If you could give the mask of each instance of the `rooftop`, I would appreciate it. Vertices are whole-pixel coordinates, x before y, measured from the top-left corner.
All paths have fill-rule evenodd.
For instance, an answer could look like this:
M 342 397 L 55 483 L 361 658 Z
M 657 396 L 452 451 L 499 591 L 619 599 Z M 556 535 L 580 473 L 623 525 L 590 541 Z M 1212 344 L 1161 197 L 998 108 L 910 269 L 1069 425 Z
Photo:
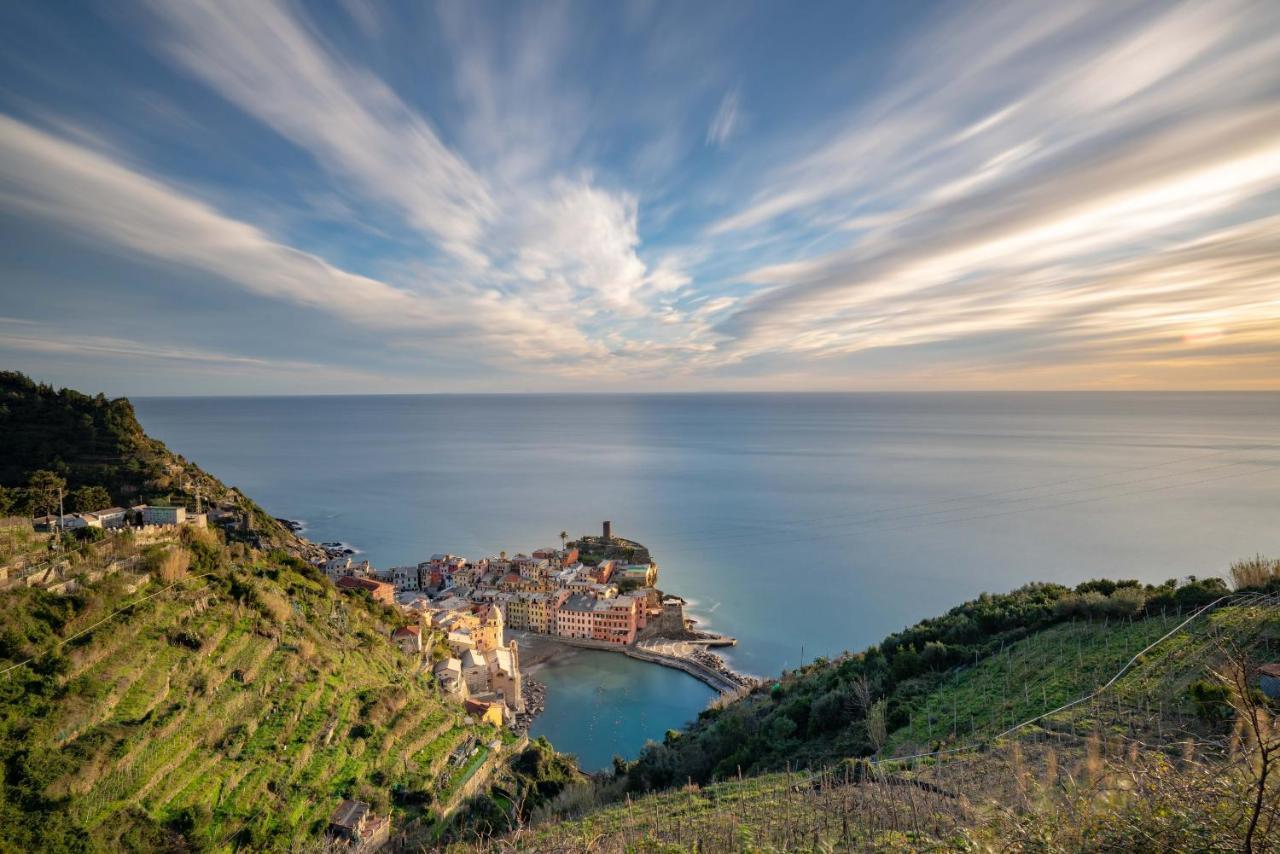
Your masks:
M 568 597 L 560 607 L 561 611 L 568 611 L 589 612 L 594 610 L 596 600 L 585 594 L 578 593 Z
M 370 805 L 361 801 L 343 800 L 332 814 L 331 824 L 352 830 L 357 829 L 362 821 L 368 814 L 370 810 Z
M 347 589 L 360 589 L 372 591 L 378 590 L 385 587 L 393 587 L 390 583 L 357 576 L 342 576 L 336 581 L 335 586 Z

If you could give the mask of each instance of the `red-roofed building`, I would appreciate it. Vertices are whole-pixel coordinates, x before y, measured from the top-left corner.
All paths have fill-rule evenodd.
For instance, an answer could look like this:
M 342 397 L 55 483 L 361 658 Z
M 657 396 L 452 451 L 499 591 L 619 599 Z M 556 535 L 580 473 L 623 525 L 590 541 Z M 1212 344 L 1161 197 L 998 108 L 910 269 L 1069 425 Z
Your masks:
M 334 585 L 340 589 L 349 591 L 362 590 L 367 591 L 375 601 L 388 605 L 394 605 L 395 588 L 393 584 L 373 579 L 354 576 L 341 576 Z
M 415 656 L 420 656 L 422 651 L 421 630 L 420 626 L 412 625 L 398 628 L 391 633 L 391 639 L 406 655 Z
M 473 698 L 464 699 L 464 709 L 466 713 L 475 717 L 478 721 L 499 727 L 503 725 L 504 719 L 504 707 L 502 703 L 492 702 Z

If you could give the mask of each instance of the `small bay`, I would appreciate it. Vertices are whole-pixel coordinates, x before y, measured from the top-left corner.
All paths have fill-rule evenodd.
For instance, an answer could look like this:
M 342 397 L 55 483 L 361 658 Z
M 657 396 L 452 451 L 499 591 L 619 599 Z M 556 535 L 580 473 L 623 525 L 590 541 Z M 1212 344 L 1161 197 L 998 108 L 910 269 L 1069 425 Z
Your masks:
M 533 677 L 547 686 L 546 708 L 531 727 L 530 736 L 546 736 L 560 751 L 574 754 L 585 771 L 607 769 L 614 754 L 632 759 L 646 740 L 661 740 L 665 732 L 695 718 L 715 695 L 715 691 L 681 671 L 632 659 L 617 653 L 583 649 L 576 649 L 533 673 Z

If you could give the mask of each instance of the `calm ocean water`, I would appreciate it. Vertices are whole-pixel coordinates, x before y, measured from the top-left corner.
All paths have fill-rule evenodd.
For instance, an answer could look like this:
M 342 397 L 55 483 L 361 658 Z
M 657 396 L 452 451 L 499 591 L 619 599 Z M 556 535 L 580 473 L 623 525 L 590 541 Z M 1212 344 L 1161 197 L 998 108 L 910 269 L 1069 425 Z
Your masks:
M 1003 394 L 381 396 L 264 398 L 153 398 L 134 401 L 146 430 L 281 516 L 305 520 L 310 539 L 351 542 L 377 565 L 414 563 L 439 550 L 474 556 L 558 544 L 558 532 L 595 532 L 607 517 L 617 533 L 647 544 L 660 564 L 662 588 L 685 596 L 702 623 L 741 639 L 729 658 L 742 670 L 767 675 L 820 655 L 864 647 L 890 632 L 983 591 L 1004 591 L 1032 579 L 1073 583 L 1100 575 L 1158 581 L 1174 576 L 1220 574 L 1234 557 L 1280 549 L 1280 395 L 1261 393 L 1013 393 Z M 614 658 L 579 658 L 545 678 L 557 692 L 539 729 L 594 768 L 693 716 L 710 695 L 685 675 Z

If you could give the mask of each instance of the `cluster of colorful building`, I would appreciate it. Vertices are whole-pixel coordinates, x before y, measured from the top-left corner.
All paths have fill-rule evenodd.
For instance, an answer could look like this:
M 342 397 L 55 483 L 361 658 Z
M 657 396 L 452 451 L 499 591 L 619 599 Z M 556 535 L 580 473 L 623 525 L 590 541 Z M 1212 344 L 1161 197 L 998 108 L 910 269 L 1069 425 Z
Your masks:
M 391 639 L 407 652 L 427 656 L 431 651 L 423 648 L 424 633 L 448 646 L 448 656 L 434 665 L 433 672 L 443 688 L 467 701 L 469 710 L 484 718 L 509 720 L 525 710 L 516 641 L 504 642 L 505 628 L 571 639 L 594 641 L 622 646 L 635 643 L 643 629 L 672 606 L 655 587 L 658 567 L 652 562 L 629 564 L 607 558 L 590 565 L 581 561 L 578 549 L 570 544 L 559 549 L 546 548 L 508 558 L 507 554 L 472 561 L 454 554 L 437 554 L 415 566 L 400 566 L 381 570 L 343 555 L 324 563 L 326 574 L 340 589 L 366 591 L 375 601 L 397 606 L 418 617 L 418 624 L 395 631 Z

